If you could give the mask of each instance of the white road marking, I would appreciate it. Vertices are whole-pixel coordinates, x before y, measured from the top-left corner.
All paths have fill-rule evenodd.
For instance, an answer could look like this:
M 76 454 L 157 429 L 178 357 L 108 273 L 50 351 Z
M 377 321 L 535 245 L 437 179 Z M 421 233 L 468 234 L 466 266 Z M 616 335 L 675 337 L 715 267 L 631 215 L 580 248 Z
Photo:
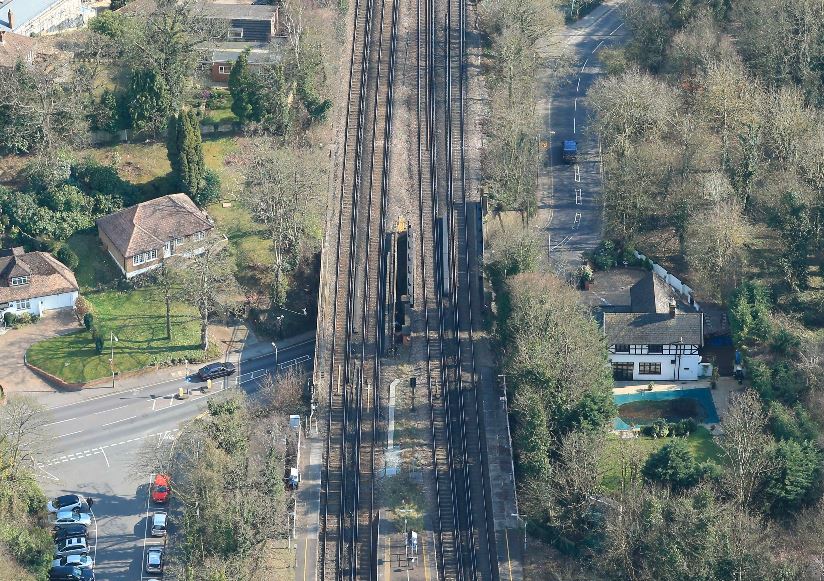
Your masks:
M 94 412 L 93 416 L 94 415 L 96 415 L 113 411 L 124 408 L 129 406 L 131 404 L 124 404 L 124 405 L 109 409 L 100 411 L 98 412 Z
M 108 458 L 104 450 L 101 449 L 102 452 L 107 465 L 107 468 L 110 468 L 110 464 L 108 460 Z
M 576 119 L 577 118 L 573 117 L 573 133 L 576 133 Z
M 62 455 L 44 463 L 36 463 L 37 467 L 40 468 L 86 457 L 102 453 L 105 455 L 105 449 L 108 448 L 138 441 L 143 439 L 166 434 L 163 438 L 174 439 L 175 433 L 180 430 L 177 428 L 162 432 L 157 432 L 115 443 L 108 444 L 80 452 Z
M 593 49 L 592 54 L 593 54 L 603 45 L 605 41 L 603 40 L 601 41 L 600 41 L 598 45 Z
M 581 68 L 581 73 L 583 73 L 585 68 L 586 68 L 587 62 L 588 64 L 588 59 L 586 59 L 583 64 Z
M 156 401 L 157 403 L 157 398 L 154 398 L 152 401 L 152 411 L 155 411 Z
M 55 436 L 51 439 L 57 439 L 72 435 L 78 434 L 83 432 L 83 430 L 80 430 L 73 432 L 56 436 Z
M 44 423 L 43 427 L 46 427 L 51 425 L 54 425 L 66 422 L 71 421 L 77 420 L 79 418 L 71 418 L 63 420 L 62 420 L 45 424 Z
M 574 169 L 574 181 L 576 182 L 580 182 L 581 180 L 580 173 L 580 169 L 578 164 L 575 164 Z
M 104 424 L 103 424 L 99 427 L 104 427 L 118 423 L 134 419 L 138 417 L 139 416 L 135 415 L 130 417 L 129 417 L 118 420 Z
M 580 86 L 580 79 L 579 77 L 577 81 L 576 92 L 579 92 Z
M 576 212 L 574 219 L 573 229 L 577 230 L 580 225 L 581 218 L 582 216 L 580 212 Z
M 576 97 L 574 100 L 574 111 L 578 112 L 577 111 L 577 102 L 578 98 Z
M 575 189 L 575 201 L 576 205 L 581 205 L 582 203 L 582 189 L 578 188 L 579 189 Z
M 610 36 L 614 34 L 616 32 L 621 28 L 623 27 L 624 23 L 622 23 L 617 27 L 613 30 L 613 31 L 609 33 Z

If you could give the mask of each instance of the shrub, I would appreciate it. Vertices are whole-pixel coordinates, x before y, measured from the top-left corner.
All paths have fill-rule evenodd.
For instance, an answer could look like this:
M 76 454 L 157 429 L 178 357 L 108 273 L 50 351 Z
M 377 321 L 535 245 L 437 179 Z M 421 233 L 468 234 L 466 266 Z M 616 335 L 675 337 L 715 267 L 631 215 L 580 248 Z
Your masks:
M 86 298 L 79 294 L 74 304 L 75 314 L 78 319 L 78 322 L 82 322 L 84 318 L 87 313 L 93 313 L 93 306 Z
M 671 424 L 670 427 L 671 432 L 674 436 L 681 437 L 687 436 L 695 432 L 698 426 L 695 420 L 691 418 L 687 418 Z
M 597 270 L 607 270 L 614 267 L 617 262 L 617 251 L 615 243 L 610 240 L 603 240 L 598 246 L 593 253 L 593 262 Z
M 202 189 L 193 196 L 193 200 L 199 207 L 203 207 L 218 200 L 221 193 L 221 183 L 220 176 L 214 170 L 206 169 L 204 175 L 204 185 Z
M 32 317 L 31 313 L 27 312 L 22 312 L 17 316 L 16 325 L 27 325 L 32 323 Z
M 123 205 L 131 205 L 139 201 L 139 195 L 137 187 L 122 179 L 114 166 L 102 164 L 91 158 L 86 158 L 71 167 L 71 178 L 89 195 L 97 194 L 111 197 L 113 201 L 112 205 L 119 207 Z
M 86 329 L 90 331 L 93 327 L 94 317 L 93 313 L 89 312 L 83 316 L 83 324 Z
M 102 353 L 104 349 L 104 342 L 102 338 L 98 334 L 94 339 L 95 349 L 98 354 L 102 354 Z
M 92 325 L 89 330 L 91 335 L 92 339 L 96 340 L 100 335 L 99 331 L 97 327 Z
M 75 270 L 79 264 L 79 259 L 76 253 L 67 245 L 61 245 L 55 253 L 56 258 L 71 270 Z
M 6 311 L 3 316 L 3 321 L 6 327 L 11 327 L 15 325 L 17 321 L 17 315 L 10 311 Z

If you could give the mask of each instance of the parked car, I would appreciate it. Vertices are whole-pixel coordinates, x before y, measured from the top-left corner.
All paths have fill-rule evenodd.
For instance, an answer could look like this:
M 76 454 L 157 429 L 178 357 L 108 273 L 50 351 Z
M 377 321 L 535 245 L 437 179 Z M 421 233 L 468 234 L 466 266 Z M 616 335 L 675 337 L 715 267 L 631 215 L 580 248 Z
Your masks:
M 154 537 L 162 537 L 166 536 L 167 532 L 167 512 L 155 512 L 152 517 L 151 536 Z
M 235 373 L 236 369 L 235 365 L 230 362 L 226 362 L 222 363 L 216 363 L 207 365 L 199 369 L 197 373 L 198 377 L 203 381 L 204 381 L 221 377 L 229 376 Z
M 150 547 L 146 549 L 144 560 L 144 569 L 146 573 L 154 575 L 163 573 L 163 559 L 164 549 L 161 547 Z
M 85 537 L 87 533 L 87 529 L 86 525 L 80 524 L 71 524 L 57 527 L 53 531 L 53 540 L 56 542 L 73 537 Z
M 151 489 L 151 498 L 154 503 L 168 503 L 170 492 L 170 485 L 168 476 L 165 474 L 157 474 L 154 479 Z
M 52 567 L 64 567 L 89 568 L 93 568 L 93 561 L 91 557 L 87 555 L 77 554 L 72 554 L 56 559 L 52 562 Z
M 56 517 L 52 523 L 56 527 L 74 524 L 81 524 L 88 527 L 91 523 L 91 516 L 87 513 L 83 513 L 78 510 L 64 510 L 62 509 L 56 513 Z
M 50 569 L 49 576 L 50 581 L 94 581 L 95 577 L 92 568 L 83 568 L 72 566 L 54 566 Z
M 88 512 L 89 508 L 85 500 L 81 497 L 74 494 L 70 494 L 57 497 L 49 501 L 47 505 L 47 510 L 51 513 L 56 513 L 62 510 L 70 510 L 79 509 L 84 512 Z
M 72 554 L 88 554 L 89 547 L 88 546 L 86 536 L 82 536 L 78 537 L 72 537 L 63 539 L 56 542 L 55 551 L 55 557 L 60 557 Z

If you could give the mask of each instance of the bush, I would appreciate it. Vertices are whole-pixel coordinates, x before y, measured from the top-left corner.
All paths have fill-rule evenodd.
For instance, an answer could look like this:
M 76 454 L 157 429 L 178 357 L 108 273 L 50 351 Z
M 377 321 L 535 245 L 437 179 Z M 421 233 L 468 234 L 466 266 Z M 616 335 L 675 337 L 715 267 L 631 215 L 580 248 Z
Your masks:
M 214 170 L 206 169 L 204 173 L 204 187 L 198 193 L 193 196 L 193 200 L 199 207 L 203 207 L 218 200 L 221 193 L 221 183 L 220 176 Z
M 75 305 L 74 304 L 75 314 L 78 319 L 78 322 L 82 322 L 84 318 L 87 313 L 93 313 L 93 306 L 84 296 L 80 295 L 76 298 Z
M 7 327 L 12 327 L 16 324 L 17 320 L 17 315 L 10 311 L 4 312 L 3 319 L 4 325 Z
M 94 339 L 95 349 L 98 354 L 102 354 L 104 349 L 104 342 L 102 338 L 98 335 L 94 337 Z M 96 333 L 96 328 L 95 331 Z
M 610 240 L 603 240 L 598 246 L 593 253 L 593 262 L 597 270 L 607 270 L 614 267 L 617 264 L 618 254 L 616 246 L 614 242 Z
M 27 312 L 22 312 L 17 316 L 16 325 L 27 325 L 33 322 L 31 313 Z
M 82 321 L 85 328 L 90 331 L 92 329 L 94 320 L 94 316 L 91 312 L 87 312 L 83 317 Z
M 136 186 L 122 179 L 114 166 L 101 164 L 92 158 L 88 157 L 71 166 L 71 176 L 74 182 L 87 193 L 95 198 L 94 194 L 111 197 L 115 206 L 119 208 L 123 205 L 132 205 L 140 200 L 139 192 Z
M 61 245 L 55 253 L 56 258 L 71 270 L 75 270 L 79 264 L 79 259 L 76 253 L 67 245 Z
M 695 420 L 691 418 L 687 418 L 674 423 L 670 424 L 670 430 L 673 435 L 679 437 L 685 437 L 695 432 L 698 426 Z

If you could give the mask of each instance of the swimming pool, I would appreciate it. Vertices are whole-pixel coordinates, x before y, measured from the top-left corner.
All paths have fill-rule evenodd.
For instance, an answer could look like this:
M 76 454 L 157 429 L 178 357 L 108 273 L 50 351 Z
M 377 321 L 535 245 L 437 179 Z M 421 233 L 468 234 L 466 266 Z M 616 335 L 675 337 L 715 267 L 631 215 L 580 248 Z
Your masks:
M 709 424 L 715 424 L 720 421 L 712 398 L 711 390 L 707 387 L 667 391 L 644 391 L 636 393 L 615 395 L 613 397 L 615 404 L 619 407 L 626 403 L 645 401 L 654 402 L 672 400 L 694 400 L 694 403 L 703 408 L 704 416 L 699 422 Z M 614 421 L 614 430 L 630 430 L 630 425 L 617 416 Z

